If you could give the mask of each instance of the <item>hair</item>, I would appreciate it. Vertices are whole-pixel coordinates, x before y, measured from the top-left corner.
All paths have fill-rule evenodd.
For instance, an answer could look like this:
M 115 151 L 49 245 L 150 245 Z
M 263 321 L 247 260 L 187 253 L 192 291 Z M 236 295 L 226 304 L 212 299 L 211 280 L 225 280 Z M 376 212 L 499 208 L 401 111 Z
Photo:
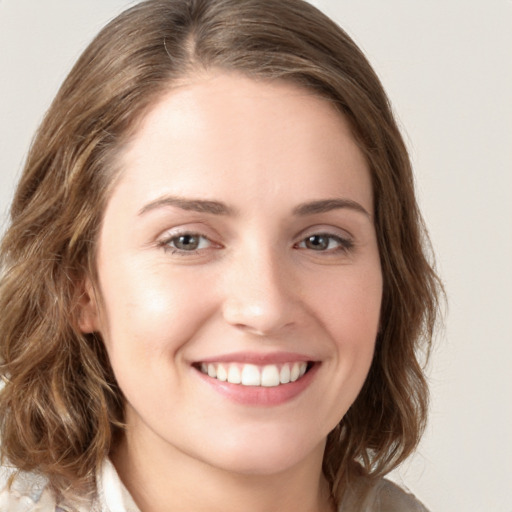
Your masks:
M 148 109 L 179 80 L 198 70 L 234 71 L 256 79 L 283 80 L 302 86 L 330 101 L 348 121 L 371 170 L 377 235 L 384 283 L 380 326 L 372 365 L 360 395 L 328 438 L 322 467 L 337 501 L 346 487 L 356 476 L 380 477 L 401 463 L 417 445 L 425 425 L 428 400 L 424 366 L 434 332 L 440 285 L 431 262 L 430 246 L 415 197 L 410 160 L 381 83 L 359 48 L 341 28 L 311 5 L 301 0 L 151 0 L 139 3 L 109 23 L 82 54 L 59 91 L 35 137 L 11 207 L 11 221 L 0 249 L 0 368 L 5 385 L 0 394 L 0 427 L 2 456 L 19 469 L 45 474 L 57 494 L 68 488 L 92 488 L 95 473 L 122 431 L 124 399 L 116 383 L 100 336 L 81 333 L 77 326 L 80 283 L 84 276 L 95 276 L 95 247 L 106 202 L 119 172 L 116 158 Z

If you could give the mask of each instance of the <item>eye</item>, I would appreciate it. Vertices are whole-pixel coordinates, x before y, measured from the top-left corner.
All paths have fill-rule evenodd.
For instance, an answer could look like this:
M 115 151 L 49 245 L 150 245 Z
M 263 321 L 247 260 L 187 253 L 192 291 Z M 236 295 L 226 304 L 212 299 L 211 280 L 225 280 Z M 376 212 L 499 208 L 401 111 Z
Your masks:
M 162 240 L 161 244 L 165 249 L 170 251 L 173 253 L 187 253 L 185 252 L 193 253 L 200 250 L 209 248 L 213 243 L 205 236 L 195 233 L 182 233 Z
M 313 234 L 307 237 L 297 244 L 297 247 L 303 249 L 307 249 L 320 252 L 335 251 L 340 250 L 345 251 L 351 249 L 353 245 L 352 241 L 336 235 L 321 233 Z

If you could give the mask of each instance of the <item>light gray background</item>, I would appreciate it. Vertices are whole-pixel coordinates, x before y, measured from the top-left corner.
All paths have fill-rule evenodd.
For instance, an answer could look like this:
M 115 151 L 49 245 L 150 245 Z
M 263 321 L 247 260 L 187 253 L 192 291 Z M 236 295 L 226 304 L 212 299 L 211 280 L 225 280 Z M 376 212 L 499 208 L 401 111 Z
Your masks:
M 382 79 L 401 122 L 415 165 L 419 197 L 437 254 L 439 270 L 445 282 L 450 304 L 444 332 L 439 338 L 429 371 L 432 388 L 432 410 L 428 431 L 417 455 L 392 476 L 415 492 L 433 512 L 512 512 L 512 202 L 512 2 L 508 0 L 387 0 L 320 0 L 312 2 L 336 19 L 364 49 Z M 132 2 L 116 0 L 0 0 L 0 222 L 4 225 L 12 191 L 33 134 L 58 87 L 82 49 L 106 21 Z

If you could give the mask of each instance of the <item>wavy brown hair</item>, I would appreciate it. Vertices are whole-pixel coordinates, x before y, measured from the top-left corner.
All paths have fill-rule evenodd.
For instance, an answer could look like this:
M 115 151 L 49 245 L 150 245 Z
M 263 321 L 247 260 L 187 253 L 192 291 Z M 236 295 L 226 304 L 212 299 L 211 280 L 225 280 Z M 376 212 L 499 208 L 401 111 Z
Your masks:
M 126 11 L 105 27 L 78 60 L 51 105 L 33 143 L 12 204 L 10 225 L 1 244 L 0 321 L 0 363 L 5 386 L 0 395 L 0 422 L 3 456 L 20 470 L 37 471 L 47 476 L 56 492 L 93 485 L 93 476 L 123 427 L 123 397 L 115 382 L 101 339 L 94 335 L 83 335 L 77 327 L 80 283 L 86 275 L 95 276 L 95 247 L 102 216 L 117 174 L 116 157 L 150 106 L 182 78 L 195 71 L 213 68 L 269 80 L 284 80 L 298 84 L 331 101 L 350 122 L 355 137 L 370 166 L 373 183 L 375 219 L 384 282 L 381 321 L 373 363 L 360 395 L 328 439 L 323 467 L 334 497 L 339 500 L 347 483 L 360 474 L 378 478 L 398 465 L 417 445 L 426 421 L 427 388 L 421 362 L 430 345 L 437 312 L 438 280 L 429 261 L 429 244 L 416 202 L 409 158 L 381 83 L 360 50 L 342 29 L 311 5 L 301 0 L 147 0 Z

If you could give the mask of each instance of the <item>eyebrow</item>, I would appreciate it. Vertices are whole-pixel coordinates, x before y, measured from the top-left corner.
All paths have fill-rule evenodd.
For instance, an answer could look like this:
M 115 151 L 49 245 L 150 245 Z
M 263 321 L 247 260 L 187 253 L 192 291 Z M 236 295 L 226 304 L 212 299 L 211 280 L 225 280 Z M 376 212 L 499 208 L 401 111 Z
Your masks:
M 177 207 L 183 210 L 199 212 L 200 213 L 208 213 L 216 215 L 232 215 L 235 211 L 225 204 L 221 202 L 210 200 L 190 199 L 174 196 L 166 196 L 157 199 L 147 204 L 139 211 L 139 215 L 142 215 L 152 210 L 168 206 Z
M 319 200 L 300 204 L 294 208 L 293 213 L 299 216 L 304 216 L 329 212 L 338 209 L 350 209 L 362 213 L 371 219 L 370 213 L 359 203 L 350 199 L 338 198 L 333 199 Z
M 224 203 L 212 200 L 191 199 L 175 196 L 164 196 L 149 203 L 140 210 L 138 214 L 142 215 L 148 212 L 159 208 L 168 206 L 180 208 L 181 210 L 194 211 L 200 213 L 207 213 L 215 215 L 233 215 L 236 211 Z M 370 213 L 359 203 L 350 199 L 338 198 L 307 202 L 300 204 L 293 209 L 293 214 L 299 216 L 305 216 L 329 212 L 338 209 L 350 209 L 362 213 L 371 219 Z

